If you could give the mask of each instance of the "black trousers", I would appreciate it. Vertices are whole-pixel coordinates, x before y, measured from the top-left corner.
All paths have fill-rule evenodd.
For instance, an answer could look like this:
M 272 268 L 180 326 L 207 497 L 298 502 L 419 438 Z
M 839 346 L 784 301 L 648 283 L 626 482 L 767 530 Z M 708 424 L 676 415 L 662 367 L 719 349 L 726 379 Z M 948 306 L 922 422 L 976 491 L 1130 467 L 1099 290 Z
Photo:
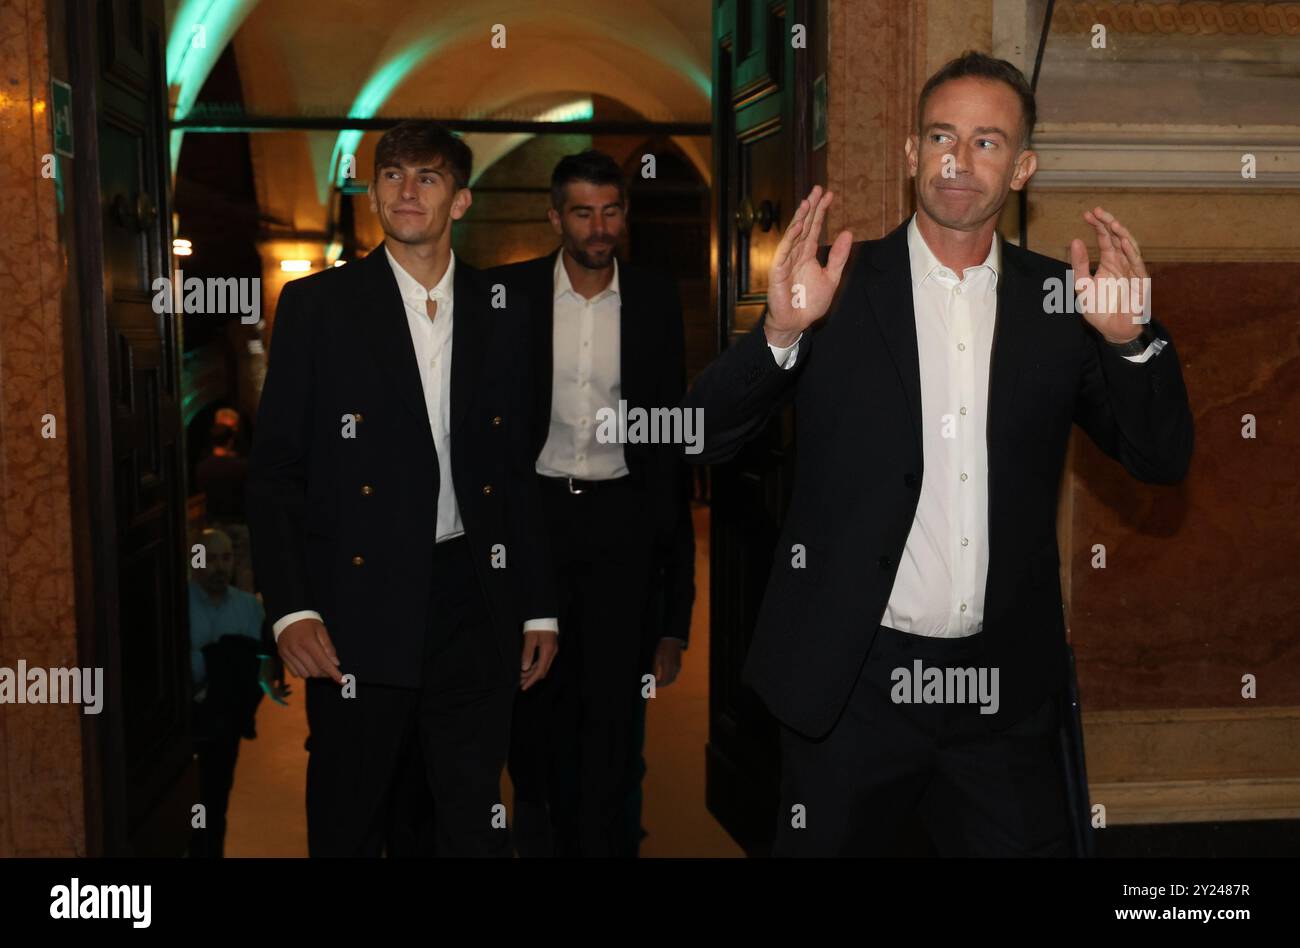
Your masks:
M 210 734 L 194 741 L 199 780 L 200 800 L 205 810 L 205 827 L 192 829 L 189 847 L 190 858 L 222 858 L 224 854 L 224 842 L 226 834 L 228 801 L 232 787 L 241 738 L 240 733 L 230 731 Z M 195 720 L 199 719 L 202 713 L 200 705 L 196 705 Z
M 510 848 L 499 784 L 509 745 L 510 715 L 517 684 L 511 683 L 471 561 L 467 541 L 461 537 L 437 544 L 431 590 L 431 621 L 425 650 L 423 686 L 417 690 L 357 682 L 355 697 L 344 697 L 342 688 L 326 678 L 307 682 L 306 707 L 310 731 L 307 785 L 308 846 L 311 856 L 379 856 L 387 844 L 394 854 L 419 853 L 424 849 L 418 840 L 397 848 L 392 840 L 394 810 L 413 798 L 405 769 L 420 756 L 435 806 L 435 851 L 438 856 L 509 856 Z M 419 824 L 409 813 L 399 813 L 398 825 Z
M 625 829 L 630 775 L 635 772 L 639 753 L 637 717 L 641 700 L 643 627 L 649 594 L 654 531 L 651 508 L 644 491 L 631 478 L 579 495 L 544 480 L 543 497 L 555 560 L 560 599 L 559 653 L 547 679 L 517 697 L 510 762 L 518 815 L 532 815 L 516 832 L 519 854 L 606 857 L 628 852 Z M 537 826 L 542 813 L 549 813 L 550 827 Z
M 914 669 L 913 660 L 920 659 L 925 667 L 979 667 L 977 636 L 960 639 L 935 639 L 880 627 L 842 717 L 827 736 L 814 741 L 782 726 L 782 784 L 774 856 L 887 856 L 900 854 L 903 832 L 920 822 L 940 856 L 1070 856 L 1071 852 L 1065 785 L 1058 740 L 1059 706 L 1055 695 L 1030 715 L 1003 731 L 991 732 L 975 704 L 895 703 L 895 668 Z

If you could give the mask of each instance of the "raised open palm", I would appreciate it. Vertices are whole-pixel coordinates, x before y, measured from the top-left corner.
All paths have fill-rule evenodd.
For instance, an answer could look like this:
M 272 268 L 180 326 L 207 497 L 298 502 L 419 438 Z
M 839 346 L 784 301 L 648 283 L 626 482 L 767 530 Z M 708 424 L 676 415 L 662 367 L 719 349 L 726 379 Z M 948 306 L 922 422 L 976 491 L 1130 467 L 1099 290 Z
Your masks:
M 789 337 L 795 337 L 827 312 L 847 261 L 853 235 L 846 230 L 837 235 L 829 254 L 825 268 L 817 260 L 818 240 L 826 213 L 834 194 L 816 185 L 807 198 L 802 201 L 776 250 L 770 270 L 767 299 L 768 311 L 765 327 L 769 340 L 784 345 Z
M 1139 249 L 1130 232 L 1110 213 L 1099 206 L 1083 214 L 1084 220 L 1093 227 L 1097 237 L 1100 255 L 1096 273 L 1091 275 L 1087 245 L 1080 239 L 1073 239 L 1070 246 L 1071 265 L 1075 276 L 1075 292 L 1080 293 L 1082 317 L 1108 340 L 1121 343 L 1137 337 L 1141 332 L 1141 323 L 1145 322 L 1144 308 L 1150 302 L 1146 297 L 1148 274 Z

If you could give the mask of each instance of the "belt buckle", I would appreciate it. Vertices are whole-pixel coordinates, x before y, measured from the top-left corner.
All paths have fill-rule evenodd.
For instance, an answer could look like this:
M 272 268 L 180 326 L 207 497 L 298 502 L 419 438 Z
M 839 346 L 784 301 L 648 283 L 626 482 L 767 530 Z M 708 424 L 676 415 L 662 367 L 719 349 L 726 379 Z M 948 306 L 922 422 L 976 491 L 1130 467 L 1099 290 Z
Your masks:
M 568 487 L 569 493 L 573 495 L 580 495 L 586 492 L 583 488 L 574 489 L 574 478 L 570 476 L 566 478 Z

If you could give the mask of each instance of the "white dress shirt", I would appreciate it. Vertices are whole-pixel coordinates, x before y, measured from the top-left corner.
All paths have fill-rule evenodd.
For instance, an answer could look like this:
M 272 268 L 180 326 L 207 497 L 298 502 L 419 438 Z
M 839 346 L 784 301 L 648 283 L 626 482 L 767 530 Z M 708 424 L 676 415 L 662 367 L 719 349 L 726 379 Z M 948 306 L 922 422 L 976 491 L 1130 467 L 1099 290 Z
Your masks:
M 454 290 L 455 253 L 451 253 L 446 271 L 435 287 L 427 289 L 398 263 L 385 243 L 384 250 L 398 287 L 416 357 L 429 422 L 438 461 L 439 479 L 435 542 L 441 542 L 465 534 L 457 503 L 452 475 L 450 434 L 451 370 L 453 346 Z M 306 610 L 286 615 L 272 625 L 276 640 L 283 629 L 302 618 L 323 619 L 317 611 Z M 557 631 L 558 625 L 554 617 L 525 621 L 525 630 Z M 437 305 L 431 316 L 429 305 L 431 301 Z
M 990 363 L 1000 269 L 1000 243 L 995 234 L 984 262 L 958 275 L 935 259 L 921 235 L 914 217 L 907 230 L 920 371 L 924 470 L 917 509 L 881 624 L 906 632 L 937 637 L 963 637 L 981 630 L 988 565 L 986 413 Z
M 385 243 L 385 251 L 401 295 L 419 369 L 426 408 L 438 460 L 439 478 L 436 543 L 464 534 L 464 530 L 456 500 L 451 468 L 450 417 L 450 397 L 454 308 L 454 287 L 455 253 L 451 253 L 446 271 L 435 287 L 427 289 L 399 265 Z M 430 315 L 429 301 L 436 303 L 436 310 Z
M 538 474 L 554 477 L 572 477 L 584 480 L 616 479 L 629 473 L 622 443 L 601 443 L 596 439 L 598 409 L 607 407 L 617 412 L 621 396 L 621 296 L 617 257 L 609 286 L 588 300 L 574 289 L 563 262 L 564 252 L 557 253 L 553 274 L 552 407 L 547 440 L 535 466 Z
M 981 630 L 988 565 L 988 467 L 986 426 L 991 350 L 1001 266 L 1000 243 L 996 233 L 984 262 L 958 275 L 938 261 L 919 232 L 914 215 L 907 231 L 921 386 L 924 473 L 917 508 L 881 624 L 910 633 L 936 637 L 965 637 Z M 786 370 L 796 363 L 799 339 L 788 348 L 769 345 L 778 364 Z M 1142 354 L 1125 358 L 1143 363 L 1160 350 L 1153 342 Z
M 622 443 L 602 443 L 597 440 L 597 411 L 605 407 L 617 412 L 621 395 L 621 298 L 617 258 L 610 284 L 589 300 L 573 289 L 564 264 L 562 250 L 556 257 L 553 279 L 553 323 L 552 402 L 548 437 L 536 463 L 536 471 L 545 476 L 600 480 L 618 478 L 628 473 Z

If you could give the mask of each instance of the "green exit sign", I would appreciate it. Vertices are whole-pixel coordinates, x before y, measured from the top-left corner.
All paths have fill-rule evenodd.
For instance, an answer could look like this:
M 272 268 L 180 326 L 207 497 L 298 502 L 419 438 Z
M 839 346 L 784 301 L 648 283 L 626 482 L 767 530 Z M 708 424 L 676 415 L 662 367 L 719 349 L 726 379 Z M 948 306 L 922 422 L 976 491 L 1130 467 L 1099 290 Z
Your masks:
M 52 91 L 51 101 L 52 105 L 51 115 L 53 130 L 54 149 L 57 154 L 69 158 L 74 158 L 72 115 L 72 90 L 68 84 L 56 79 L 51 79 Z

